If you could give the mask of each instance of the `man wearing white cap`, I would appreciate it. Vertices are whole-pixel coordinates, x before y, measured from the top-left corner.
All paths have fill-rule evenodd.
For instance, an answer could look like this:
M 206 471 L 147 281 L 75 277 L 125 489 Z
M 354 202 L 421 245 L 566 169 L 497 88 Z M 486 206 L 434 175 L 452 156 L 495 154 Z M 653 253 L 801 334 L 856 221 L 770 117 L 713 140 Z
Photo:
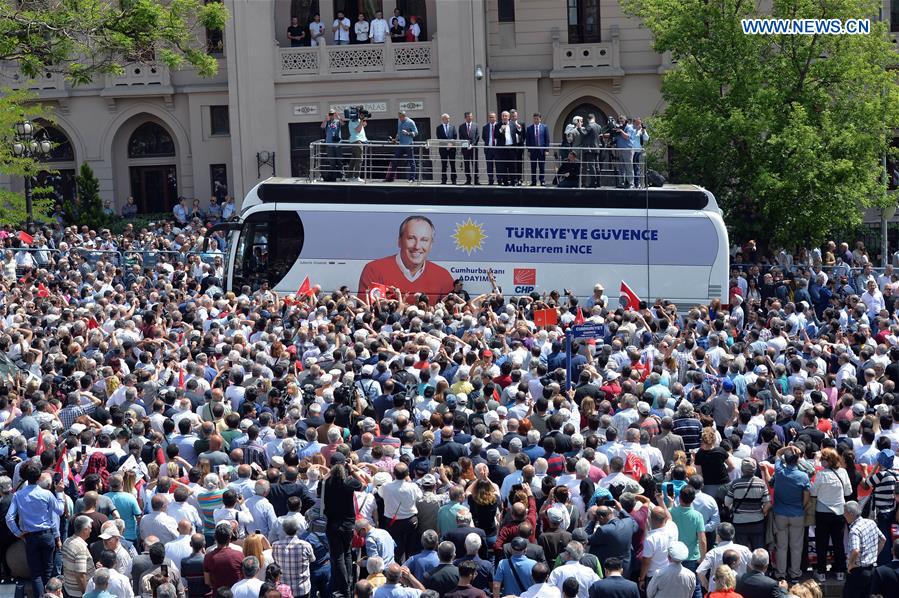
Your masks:
M 654 575 L 647 588 L 647 598 L 682 598 L 701 597 L 701 590 L 697 584 L 695 574 L 681 564 L 688 556 L 688 547 L 682 542 L 674 540 L 668 548 L 667 554 L 669 564 Z

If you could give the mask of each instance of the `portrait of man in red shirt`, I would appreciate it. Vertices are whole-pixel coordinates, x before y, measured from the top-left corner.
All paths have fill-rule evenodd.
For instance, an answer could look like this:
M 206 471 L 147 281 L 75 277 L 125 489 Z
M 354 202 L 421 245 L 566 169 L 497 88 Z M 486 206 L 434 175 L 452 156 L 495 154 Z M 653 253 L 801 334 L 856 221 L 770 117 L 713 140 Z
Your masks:
M 435 299 L 453 291 L 453 280 L 448 270 L 428 260 L 429 255 L 434 244 L 436 236 L 436 231 L 432 221 L 427 216 L 413 215 L 404 219 L 400 225 L 397 244 L 399 250 L 396 254 L 374 260 L 366 264 L 361 274 L 359 282 L 359 295 L 365 297 L 373 284 L 381 284 L 391 288 L 397 287 L 404 295 L 418 292 L 430 295 Z

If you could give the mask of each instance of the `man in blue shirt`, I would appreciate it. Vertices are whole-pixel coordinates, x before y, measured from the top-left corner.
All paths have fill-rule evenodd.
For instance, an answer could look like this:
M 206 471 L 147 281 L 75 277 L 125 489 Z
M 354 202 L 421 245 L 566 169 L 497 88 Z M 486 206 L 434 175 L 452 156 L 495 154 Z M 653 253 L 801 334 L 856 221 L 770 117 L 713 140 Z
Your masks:
M 44 585 L 52 576 L 56 550 L 59 540 L 58 519 L 63 513 L 64 503 L 62 498 L 63 482 L 56 485 L 56 494 L 49 491 L 50 481 L 48 475 L 41 483 L 41 469 L 39 464 L 33 461 L 29 461 L 21 466 L 21 476 L 28 484 L 14 494 L 12 502 L 6 516 L 6 524 L 12 533 L 25 541 L 27 563 L 32 576 L 34 596 L 44 596 Z
M 361 519 L 356 522 L 356 530 L 365 540 L 366 555 L 370 558 L 374 556 L 380 556 L 386 565 L 394 563 L 394 558 L 396 547 L 395 541 L 387 531 L 382 529 L 373 527 L 371 522 L 365 519 Z
M 494 577 L 494 596 L 499 595 L 505 596 L 510 595 L 519 596 L 534 583 L 532 578 L 531 571 L 536 564 L 535 560 L 528 558 L 524 555 L 528 545 L 526 538 L 516 537 L 511 541 L 512 556 L 499 562 Z
M 630 136 L 631 146 L 633 153 L 633 168 L 634 182 L 636 187 L 642 187 L 646 185 L 643 180 L 642 165 L 644 152 L 643 151 L 644 144 L 649 141 L 649 135 L 644 126 L 640 118 L 635 118 L 633 126 L 634 134 Z
M 423 580 L 427 573 L 439 565 L 439 559 L 436 549 L 439 543 L 439 538 L 436 531 L 432 530 L 427 530 L 421 535 L 422 551 L 408 558 L 402 566 L 408 568 L 414 577 Z
M 405 111 L 399 111 L 398 116 L 398 126 L 395 141 L 398 145 L 394 155 L 394 160 L 389 168 L 385 182 L 392 182 L 399 168 L 401 161 L 405 161 L 407 166 L 409 182 L 413 182 L 416 178 L 416 163 L 413 144 L 415 138 L 418 134 L 418 130 L 413 120 L 407 117 Z
M 620 188 L 628 188 L 633 186 L 633 150 L 631 144 L 631 137 L 635 134 L 635 130 L 624 115 L 619 115 L 618 128 L 612 130 L 612 136 L 615 149 L 615 157 L 617 160 L 618 181 L 616 186 Z
M 324 139 L 327 145 L 326 150 L 327 156 L 329 160 L 327 169 L 323 174 L 323 179 L 331 181 L 336 180 L 342 176 L 342 168 L 341 159 L 342 148 L 338 145 L 342 140 L 342 119 L 335 109 L 331 109 L 328 114 L 328 118 L 323 122 L 322 126 L 324 134 Z
M 408 569 L 400 567 L 397 563 L 393 563 L 386 568 L 385 573 L 386 583 L 375 590 L 372 598 L 419 598 L 422 592 L 425 588 L 411 573 Z
M 801 572 L 801 561 L 806 532 L 804 521 L 804 505 L 809 499 L 810 485 L 809 476 L 797 467 L 802 452 L 798 447 L 791 445 L 778 450 L 775 466 L 774 487 L 774 517 L 777 554 L 786 556 L 789 545 L 790 568 L 788 577 L 793 580 L 799 579 Z M 777 575 L 782 578 L 787 574 L 787 558 L 777 558 Z

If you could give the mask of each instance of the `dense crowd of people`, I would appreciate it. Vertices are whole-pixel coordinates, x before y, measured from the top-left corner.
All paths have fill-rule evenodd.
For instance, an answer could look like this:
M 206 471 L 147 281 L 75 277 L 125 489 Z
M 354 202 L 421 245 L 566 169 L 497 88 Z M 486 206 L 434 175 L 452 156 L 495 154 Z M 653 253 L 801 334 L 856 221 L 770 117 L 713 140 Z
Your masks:
M 30 235 L 0 233 L 5 253 L 0 290 L 0 515 L 0 565 L 4 578 L 28 577 L 35 596 L 303 598 L 523 597 L 556 598 L 821 597 L 824 581 L 842 584 L 844 597 L 896 596 L 899 567 L 896 504 L 899 438 L 899 322 L 884 294 L 897 277 L 870 275 L 821 301 L 837 262 L 822 270 L 818 258 L 835 257 L 830 245 L 803 256 L 765 255 L 751 243 L 736 249 L 729 305 L 677 306 L 661 300 L 629 312 L 615 306 L 598 283 L 592 297 L 469 295 L 460 283 L 447 297 L 386 297 L 373 304 L 340 290 L 285 297 L 267 289 L 223 290 L 221 263 L 183 258 L 216 238 L 196 219 L 117 234 L 58 225 Z M 572 380 L 565 380 L 564 328 L 581 321 L 605 323 L 605 337 L 573 343 Z M 116 263 L 99 252 L 171 248 L 154 265 Z M 535 327 L 533 309 L 557 308 L 558 326 Z M 808 276 L 826 277 L 812 298 Z

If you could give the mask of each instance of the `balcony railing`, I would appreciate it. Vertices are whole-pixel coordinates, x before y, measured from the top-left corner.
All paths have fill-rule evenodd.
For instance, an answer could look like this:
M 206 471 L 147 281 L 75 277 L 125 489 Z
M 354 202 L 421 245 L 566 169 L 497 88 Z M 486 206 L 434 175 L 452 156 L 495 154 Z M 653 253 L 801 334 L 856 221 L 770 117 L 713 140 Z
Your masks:
M 435 42 L 369 44 L 357 45 L 279 48 L 277 70 L 282 77 L 309 76 L 314 75 L 384 73 L 411 71 L 436 71 L 436 53 Z
M 600 43 L 570 44 L 561 42 L 561 32 L 555 27 L 552 32 L 553 46 L 553 69 L 550 73 L 550 77 L 553 82 L 554 90 L 558 91 L 563 80 L 570 79 L 589 79 L 594 78 L 617 79 L 624 76 L 624 72 L 620 65 L 619 36 L 619 30 L 617 26 L 612 26 L 609 31 L 609 41 Z
M 157 87 L 170 86 L 171 83 L 170 72 L 167 66 L 161 64 L 147 63 L 133 63 L 125 65 L 124 74 L 117 76 L 109 74 L 106 78 L 106 88 L 133 88 L 159 86 Z
M 0 64 L 0 88 L 4 87 L 8 87 L 15 90 L 26 89 L 33 91 L 61 91 L 65 89 L 65 80 L 63 75 L 59 73 L 48 71 L 41 72 L 35 77 L 28 77 L 21 72 L 16 62 L 5 62 Z

